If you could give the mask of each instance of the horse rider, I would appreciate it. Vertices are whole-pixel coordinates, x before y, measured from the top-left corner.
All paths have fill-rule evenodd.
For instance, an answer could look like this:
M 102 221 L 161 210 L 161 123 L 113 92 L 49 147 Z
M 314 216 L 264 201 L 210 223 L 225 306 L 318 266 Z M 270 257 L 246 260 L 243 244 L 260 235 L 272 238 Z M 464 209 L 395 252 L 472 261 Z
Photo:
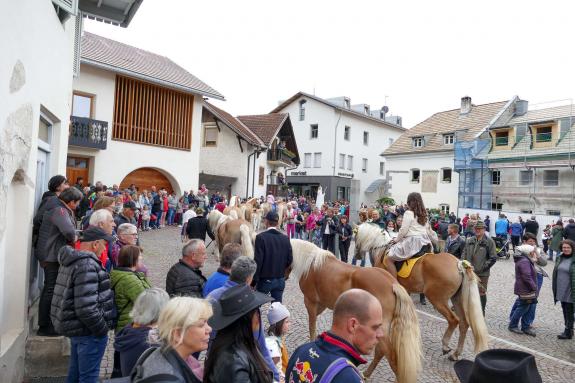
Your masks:
M 396 238 L 391 243 L 385 262 L 387 271 L 397 278 L 397 271 L 394 262 L 404 261 L 423 251 L 428 252 L 432 252 L 432 245 L 437 245 L 438 241 L 437 235 L 433 232 L 428 221 L 427 213 L 420 193 L 413 192 L 408 195 L 407 200 L 408 210 L 404 213 L 402 225 Z
M 271 190 L 267 196 L 267 203 L 269 203 L 272 208 L 272 211 L 275 212 L 277 211 L 277 208 L 275 198 L 271 192 Z

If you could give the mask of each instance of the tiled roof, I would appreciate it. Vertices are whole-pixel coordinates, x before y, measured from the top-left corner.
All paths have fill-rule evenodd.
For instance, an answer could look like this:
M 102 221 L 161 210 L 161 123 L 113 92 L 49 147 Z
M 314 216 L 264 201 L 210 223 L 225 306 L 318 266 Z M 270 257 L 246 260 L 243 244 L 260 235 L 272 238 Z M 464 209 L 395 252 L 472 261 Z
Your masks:
M 473 105 L 471 111 L 466 114 L 460 114 L 460 109 L 456 109 L 437 113 L 408 130 L 403 134 L 387 149 L 381 154 L 385 156 L 390 155 L 423 152 L 428 152 L 448 150 L 453 150 L 453 146 L 445 146 L 443 142 L 443 134 L 459 131 L 457 139 L 461 141 L 473 140 L 476 134 L 482 131 L 502 109 L 506 105 L 507 101 L 478 105 Z M 425 143 L 424 147 L 418 148 L 414 148 L 412 144 L 412 137 L 425 136 Z
M 81 53 L 81 63 L 95 66 L 151 82 L 159 85 L 173 88 L 183 91 L 211 97 L 224 100 L 224 96 L 166 57 L 159 55 L 87 32 L 82 36 Z
M 265 146 L 261 139 L 238 119 L 225 111 L 206 101 L 204 101 L 204 107 L 219 119 L 243 138 L 251 144 L 257 146 Z
M 329 101 L 313 95 L 300 91 L 288 99 L 284 101 L 270 112 L 275 113 L 279 112 L 285 108 L 285 107 L 301 97 L 312 99 L 334 108 L 343 112 L 348 113 L 356 117 L 357 117 L 369 120 L 371 122 L 375 122 L 390 128 L 399 129 L 397 130 L 405 131 L 406 129 L 404 127 L 384 121 L 380 119 L 349 109 L 345 108 L 340 105 L 335 104 Z
M 286 113 L 269 113 L 271 114 L 239 116 L 237 118 L 261 139 L 266 146 L 269 146 L 278 133 L 286 119 L 290 116 Z
M 525 114 L 521 116 L 515 117 L 508 121 L 505 125 L 506 126 L 514 125 L 527 122 L 533 122 L 551 120 L 557 119 L 565 117 L 575 116 L 575 105 L 569 104 L 565 105 L 547 108 L 542 109 L 530 110 Z

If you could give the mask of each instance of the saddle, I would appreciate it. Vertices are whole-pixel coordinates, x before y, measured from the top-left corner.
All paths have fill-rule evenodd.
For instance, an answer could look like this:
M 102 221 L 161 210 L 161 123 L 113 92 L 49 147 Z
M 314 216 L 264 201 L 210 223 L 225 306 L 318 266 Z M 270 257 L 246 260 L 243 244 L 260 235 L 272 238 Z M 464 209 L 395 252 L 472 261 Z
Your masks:
M 407 260 L 399 261 L 394 262 L 397 272 L 401 271 L 402 267 L 407 264 L 408 261 L 415 260 L 423 256 L 428 253 L 432 253 L 433 249 L 431 245 L 429 243 L 428 245 L 424 245 L 420 250 Z M 415 262 L 412 263 L 415 264 Z

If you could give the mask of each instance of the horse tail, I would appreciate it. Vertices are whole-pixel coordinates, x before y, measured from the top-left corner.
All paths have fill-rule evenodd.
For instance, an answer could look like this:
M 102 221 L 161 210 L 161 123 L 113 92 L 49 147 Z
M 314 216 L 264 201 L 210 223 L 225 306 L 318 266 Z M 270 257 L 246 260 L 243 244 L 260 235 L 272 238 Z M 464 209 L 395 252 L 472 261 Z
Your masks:
M 475 347 L 474 352 L 478 353 L 487 349 L 488 347 L 488 339 L 489 335 L 483 314 L 482 313 L 479 291 L 478 284 L 478 278 L 471 267 L 466 267 L 461 260 L 459 266 L 463 274 L 463 281 L 461 287 L 461 294 L 463 310 L 467 321 L 471 328 L 474 338 Z
M 404 288 L 399 283 L 394 283 L 392 286 L 396 301 L 391 324 L 391 338 L 392 352 L 395 356 L 397 364 L 397 370 L 396 374 L 397 382 L 404 383 L 415 383 L 421 367 L 422 361 L 422 346 L 418 318 L 411 298 Z
M 239 216 L 236 210 L 235 209 L 231 209 L 229 212 L 228 216 L 233 219 L 239 219 Z
M 249 226 L 246 224 L 241 224 L 239 228 L 240 232 L 241 243 L 242 251 L 243 255 L 247 256 L 253 259 L 254 257 L 254 251 L 252 241 L 252 237 L 251 235 Z

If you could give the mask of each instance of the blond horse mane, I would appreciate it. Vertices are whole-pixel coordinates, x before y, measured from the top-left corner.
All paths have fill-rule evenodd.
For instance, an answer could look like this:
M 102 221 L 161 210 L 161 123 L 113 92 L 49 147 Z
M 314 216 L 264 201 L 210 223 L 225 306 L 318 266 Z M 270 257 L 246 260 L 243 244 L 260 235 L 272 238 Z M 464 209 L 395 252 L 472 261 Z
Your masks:
M 366 223 L 357 226 L 357 233 L 355 237 L 356 251 L 364 252 L 365 251 L 370 251 L 376 248 L 382 248 L 390 242 L 391 238 L 387 231 L 383 230 L 378 226 L 374 224 Z
M 228 220 L 231 220 L 232 218 L 223 214 L 219 211 L 217 209 L 213 209 L 208 215 L 207 220 L 208 218 L 208 223 L 213 233 L 216 234 L 219 227 L 222 223 Z
M 316 271 L 322 267 L 327 259 L 330 258 L 336 259 L 334 255 L 330 252 L 322 249 L 310 242 L 298 239 L 291 239 L 290 241 L 292 249 L 293 258 L 291 274 L 298 280 L 303 277 L 305 278 L 311 270 Z

